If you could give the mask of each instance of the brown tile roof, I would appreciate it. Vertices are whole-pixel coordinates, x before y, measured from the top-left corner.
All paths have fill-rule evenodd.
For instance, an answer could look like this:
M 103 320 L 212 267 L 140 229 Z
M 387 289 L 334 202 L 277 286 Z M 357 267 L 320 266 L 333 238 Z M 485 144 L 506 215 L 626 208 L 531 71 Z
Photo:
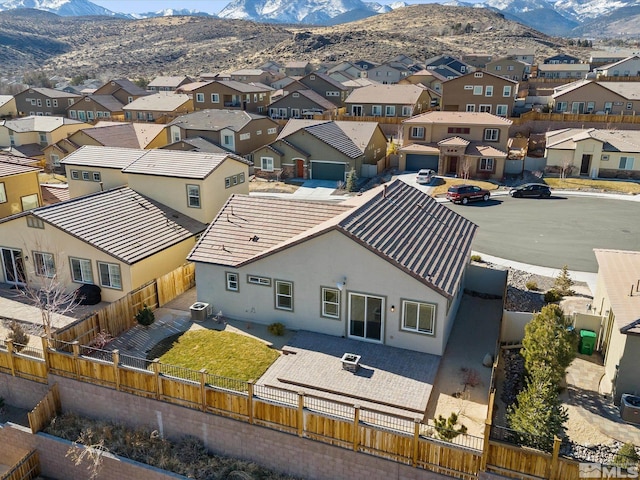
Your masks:
M 467 140 L 457 136 L 453 136 L 455 137 L 450 137 L 442 140 L 438 142 L 439 147 L 440 146 L 442 145 L 447 146 L 468 146 L 471 142 Z
M 469 146 L 466 148 L 465 153 L 467 155 L 482 157 L 506 157 L 507 153 L 490 145 L 483 144 L 478 142 L 470 142 Z
M 430 154 L 440 154 L 440 149 L 436 146 L 432 145 L 414 144 L 410 144 L 399 149 L 399 151 L 407 153 L 414 152 Z
M 69 200 L 71 198 L 69 192 L 68 185 L 45 185 L 41 184 L 41 191 L 44 205 L 49 205 Z
M 115 125 L 90 128 L 82 130 L 83 133 L 91 138 L 95 139 L 101 145 L 110 147 L 133 148 L 137 149 L 141 147 L 137 134 L 132 124 L 123 124 L 119 125 Z
M 142 156 L 147 151 L 139 149 L 101 146 L 83 146 L 64 158 L 60 162 L 61 164 L 94 167 L 122 169 L 129 165 Z M 109 127 L 100 127 L 104 129 Z
M 234 154 L 228 153 L 209 153 L 189 151 L 161 150 L 156 149 L 152 150 L 144 150 L 143 154 L 123 169 L 124 173 L 196 179 L 203 179 L 207 177 L 220 165 L 228 159 L 237 161 L 248 165 L 250 162 Z
M 506 118 L 496 116 L 486 112 L 464 112 L 442 111 L 430 111 L 410 118 L 401 122 L 404 124 L 411 124 L 432 123 L 458 125 L 474 125 L 501 126 L 510 125 L 514 122 Z
M 38 172 L 42 170 L 41 168 L 34 167 L 26 165 L 23 163 L 8 161 L 0 159 L 0 177 L 4 177 L 23 174 L 25 173 Z
M 141 97 L 122 107 L 123 111 L 149 111 L 172 112 L 182 106 L 190 100 L 189 95 L 183 93 L 163 92 L 152 94 Z
M 232 196 L 225 205 L 189 256 L 189 260 L 236 267 L 246 264 L 332 230 L 341 232 L 363 247 L 375 253 L 396 267 L 446 296 L 453 297 L 460 282 L 471 251 L 471 245 L 477 226 L 433 199 L 428 195 L 401 181 L 397 180 L 389 184 L 343 203 L 329 205 L 268 197 Z
M 205 225 L 170 208 L 141 195 L 126 187 L 122 187 L 31 210 L 31 214 L 127 264 L 133 264 L 199 233 L 205 229 Z
M 359 88 L 355 90 L 346 98 L 345 103 L 354 104 L 352 103 L 373 104 L 390 104 L 411 105 L 415 104 L 424 92 L 424 88 L 419 86 L 408 84 L 375 84 L 368 86 Z
M 615 318 L 616 325 L 622 333 L 640 335 L 640 292 L 638 288 L 640 281 L 640 251 L 632 251 L 593 249 L 599 266 L 598 276 L 601 278 Z

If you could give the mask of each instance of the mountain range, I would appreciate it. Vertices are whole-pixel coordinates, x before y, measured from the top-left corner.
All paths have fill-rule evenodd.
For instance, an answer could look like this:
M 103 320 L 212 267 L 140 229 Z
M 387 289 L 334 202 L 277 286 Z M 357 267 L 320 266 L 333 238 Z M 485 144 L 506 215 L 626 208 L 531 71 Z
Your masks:
M 602 36 L 632 35 L 640 33 L 640 0 L 484 0 L 479 3 L 451 0 L 443 5 L 476 8 L 487 8 L 502 13 L 506 18 L 532 27 L 550 35 L 595 37 Z M 388 5 L 360 0 L 232 0 L 216 15 L 220 18 L 247 20 L 270 23 L 325 25 L 334 25 L 353 21 L 405 7 L 407 3 L 400 1 Z M 135 19 L 182 15 L 195 16 L 216 16 L 201 11 L 182 9 L 167 9 L 153 12 L 139 13 L 114 12 L 86 0 L 0 0 L 0 11 L 21 8 L 31 8 L 47 11 L 62 16 L 106 16 Z

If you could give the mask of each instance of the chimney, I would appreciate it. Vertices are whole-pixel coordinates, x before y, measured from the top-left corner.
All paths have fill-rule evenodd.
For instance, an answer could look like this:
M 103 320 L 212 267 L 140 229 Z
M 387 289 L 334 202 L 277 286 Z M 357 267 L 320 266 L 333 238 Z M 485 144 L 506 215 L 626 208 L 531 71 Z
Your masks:
M 386 198 L 387 196 L 387 186 L 385 183 L 383 186 L 383 190 L 382 194 L 383 198 Z

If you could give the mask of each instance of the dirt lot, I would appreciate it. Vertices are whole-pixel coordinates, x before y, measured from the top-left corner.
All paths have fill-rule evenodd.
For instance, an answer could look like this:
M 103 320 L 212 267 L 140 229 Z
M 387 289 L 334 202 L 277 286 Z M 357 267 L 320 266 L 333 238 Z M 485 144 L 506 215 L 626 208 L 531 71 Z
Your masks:
M 296 191 L 299 187 L 298 185 L 281 182 L 262 179 L 253 176 L 249 183 L 249 188 L 250 192 L 280 193 L 292 193 Z

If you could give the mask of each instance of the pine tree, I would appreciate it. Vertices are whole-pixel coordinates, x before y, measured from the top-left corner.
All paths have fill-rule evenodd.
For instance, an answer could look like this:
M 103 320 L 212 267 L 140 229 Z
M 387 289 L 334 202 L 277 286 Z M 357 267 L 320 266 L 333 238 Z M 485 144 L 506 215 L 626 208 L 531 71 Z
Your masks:
M 539 369 L 529 376 L 525 389 L 517 397 L 517 405 L 509 407 L 507 414 L 507 420 L 510 428 L 518 432 L 524 433 L 520 439 L 522 444 L 547 451 L 552 450 L 554 436 L 561 434 L 564 428 L 564 424 L 568 419 L 568 413 L 561 403 L 556 386 L 551 380 L 549 369 Z
M 452 412 L 447 420 L 441 415 L 434 419 L 434 424 L 439 438 L 446 441 L 450 441 L 459 435 L 467 433 L 467 428 L 465 425 L 461 425 L 457 430 L 456 427 L 458 420 L 458 415 L 454 412 Z
M 571 322 L 566 319 L 561 308 L 555 304 L 549 304 L 542 308 L 525 327 L 522 354 L 525 360 L 525 367 L 528 374 L 532 375 L 539 370 L 547 371 L 552 383 L 557 386 L 563 378 L 567 368 L 576 356 L 578 339 L 574 331 L 570 328 Z
M 574 285 L 574 281 L 571 278 L 568 269 L 568 265 L 564 265 L 559 275 L 555 280 L 554 285 L 554 289 L 555 289 L 564 296 L 573 295 L 575 292 L 570 288 Z
M 347 174 L 346 185 L 346 189 L 348 192 L 352 192 L 356 191 L 357 187 L 357 176 L 354 168 Z

